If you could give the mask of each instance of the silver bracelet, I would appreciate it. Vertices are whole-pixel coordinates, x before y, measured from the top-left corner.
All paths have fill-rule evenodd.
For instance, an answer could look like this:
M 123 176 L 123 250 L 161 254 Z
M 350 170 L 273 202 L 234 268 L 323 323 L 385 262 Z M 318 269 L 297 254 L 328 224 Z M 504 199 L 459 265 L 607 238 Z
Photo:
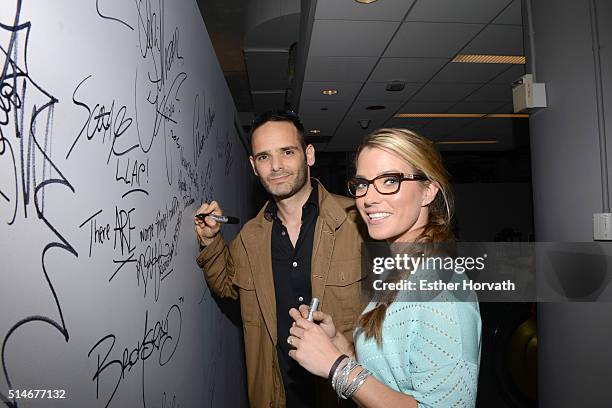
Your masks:
M 353 394 L 364 384 L 367 377 L 371 375 L 371 374 L 365 367 L 361 366 L 362 370 L 355 378 L 351 383 L 347 390 L 343 393 L 347 399 L 352 397 Z
M 333 375 L 331 384 L 334 391 L 337 389 L 337 383 L 339 374 L 341 373 L 343 368 L 348 364 L 349 359 L 345 358 L 345 359 L 341 361 L 341 362 L 336 369 Z
M 339 398 L 346 399 L 346 398 L 343 394 L 347 387 L 349 377 L 351 372 L 358 364 L 353 358 L 349 358 L 348 362 L 343 368 L 341 372 L 338 377 L 335 389 L 337 394 Z

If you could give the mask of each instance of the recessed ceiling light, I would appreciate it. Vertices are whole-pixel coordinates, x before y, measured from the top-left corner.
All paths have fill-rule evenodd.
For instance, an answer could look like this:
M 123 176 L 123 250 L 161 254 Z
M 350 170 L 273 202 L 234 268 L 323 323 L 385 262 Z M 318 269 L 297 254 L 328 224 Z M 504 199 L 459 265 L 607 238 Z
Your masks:
M 363 4 L 368 4 L 376 2 L 378 0 L 354 0 L 357 2 Z
M 529 118 L 529 114 L 489 114 L 467 113 L 399 113 L 394 115 L 395 118 Z
M 495 144 L 499 143 L 499 141 L 495 139 L 491 139 L 493 140 L 468 140 L 446 141 L 439 141 L 435 143 L 437 144 L 446 145 L 450 145 L 471 144 Z
M 451 61 L 457 63 L 481 63 L 504 64 L 516 64 L 518 65 L 527 63 L 525 56 L 514 56 L 494 55 L 472 54 L 459 54 Z
M 313 129 L 309 130 L 309 133 L 313 134 L 317 134 L 321 133 L 321 130 L 319 129 Z
M 328 96 L 335 95 L 338 93 L 338 90 L 334 89 L 326 89 L 321 92 L 325 95 L 330 95 Z
M 386 106 L 382 105 L 372 105 L 367 107 L 366 106 L 366 110 L 382 110 L 386 109 Z

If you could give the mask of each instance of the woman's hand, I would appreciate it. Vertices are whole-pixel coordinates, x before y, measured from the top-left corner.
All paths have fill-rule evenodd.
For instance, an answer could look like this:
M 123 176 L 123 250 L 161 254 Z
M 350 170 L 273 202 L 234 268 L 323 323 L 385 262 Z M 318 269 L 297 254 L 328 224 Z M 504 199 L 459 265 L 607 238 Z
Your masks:
M 321 311 L 315 311 L 313 314 L 313 321 L 318 324 L 331 340 L 334 345 L 340 352 L 354 358 L 355 352 L 352 343 L 347 340 L 342 333 L 337 330 L 331 316 Z M 300 305 L 299 310 L 302 317 L 306 319 L 308 315 L 309 306 L 305 305 Z
M 290 330 L 290 335 L 287 340 L 294 349 L 289 351 L 289 355 L 308 371 L 320 377 L 327 378 L 332 365 L 338 357 L 342 354 L 332 342 L 328 333 L 319 325 L 305 319 L 297 309 L 293 308 L 289 312 L 290 316 L 295 320 L 295 324 Z M 335 334 L 335 328 L 332 321 L 331 326 Z
M 331 316 L 323 312 L 319 311 L 315 311 L 313 314 L 313 322 L 317 323 L 322 330 L 327 334 L 330 339 L 333 339 L 336 335 L 337 331 Z M 309 309 L 308 305 L 303 304 L 299 306 L 299 311 L 302 318 L 306 319 L 308 315 Z

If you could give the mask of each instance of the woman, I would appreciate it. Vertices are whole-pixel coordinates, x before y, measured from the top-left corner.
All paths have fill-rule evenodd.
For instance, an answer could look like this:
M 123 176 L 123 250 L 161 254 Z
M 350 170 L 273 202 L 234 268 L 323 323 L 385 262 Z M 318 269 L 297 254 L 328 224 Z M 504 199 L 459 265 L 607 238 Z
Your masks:
M 294 348 L 288 354 L 313 374 L 329 379 L 339 396 L 343 398 L 351 397 L 363 407 L 471 407 L 475 405 L 480 353 L 481 322 L 477 302 L 454 302 L 452 295 L 441 291 L 432 302 L 405 302 L 386 294 L 368 305 L 359 319 L 354 335 L 355 348 L 336 330 L 331 317 L 321 312 L 314 312 L 315 323 L 306 320 L 307 306 L 289 310 L 295 322 L 287 340 Z M 447 175 L 438 152 L 432 142 L 408 130 L 396 129 L 380 129 L 366 137 L 357 153 L 355 177 L 349 181 L 349 192 L 356 197 L 356 204 L 372 238 L 390 243 L 429 243 L 454 241 L 450 225 L 453 211 L 452 199 Z

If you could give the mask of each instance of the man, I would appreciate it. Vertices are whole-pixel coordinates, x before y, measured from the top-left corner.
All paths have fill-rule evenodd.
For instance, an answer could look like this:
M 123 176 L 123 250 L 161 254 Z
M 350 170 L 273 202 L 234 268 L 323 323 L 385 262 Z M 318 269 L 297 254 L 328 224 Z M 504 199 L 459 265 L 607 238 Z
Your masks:
M 360 246 L 363 239 L 356 222 L 358 217 L 353 200 L 328 193 L 319 182 L 310 178 L 310 168 L 315 162 L 314 146 L 305 144 L 302 125 L 294 112 L 269 112 L 255 119 L 251 133 L 251 164 L 254 172 L 271 197 L 256 217 L 249 221 L 228 247 L 219 233 L 219 224 L 207 216 L 203 221 L 194 218 L 195 228 L 202 250 L 197 259 L 213 292 L 221 297 L 240 298 L 244 336 L 249 400 L 252 407 L 291 407 L 337 406 L 337 398 L 324 383 L 319 388 L 315 379 L 288 356 L 290 347 L 287 341 L 292 320 L 288 313 L 290 308 L 309 303 L 312 296 L 321 299 L 321 310 L 332 315 L 339 332 L 352 341 L 352 328 L 361 310 L 360 295 Z M 202 204 L 196 214 L 223 214 L 219 204 L 214 202 Z

